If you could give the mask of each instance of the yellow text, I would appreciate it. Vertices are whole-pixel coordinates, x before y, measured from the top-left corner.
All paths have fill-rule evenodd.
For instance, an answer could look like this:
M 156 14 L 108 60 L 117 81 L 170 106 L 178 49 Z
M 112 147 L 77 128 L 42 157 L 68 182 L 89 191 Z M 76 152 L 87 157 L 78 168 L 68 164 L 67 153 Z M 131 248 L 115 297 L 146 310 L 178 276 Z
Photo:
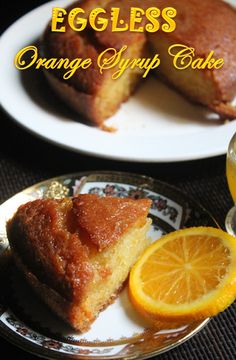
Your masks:
M 153 33 L 160 29 L 164 32 L 170 33 L 174 31 L 176 27 L 176 23 L 174 19 L 176 17 L 177 13 L 176 9 L 171 7 L 167 7 L 161 10 L 156 7 L 150 7 L 145 10 L 138 7 L 131 7 L 129 10 L 129 16 L 123 19 L 121 13 L 121 9 L 117 7 L 112 7 L 109 11 L 99 7 L 91 10 L 87 14 L 84 9 L 76 7 L 67 12 L 65 8 L 54 7 L 52 11 L 51 32 L 66 32 L 68 24 L 74 31 L 80 32 L 84 30 L 87 26 L 96 31 L 102 31 L 106 30 L 110 22 L 112 32 L 122 32 L 126 31 L 135 32 L 145 32 L 145 31 Z
M 169 55 L 173 56 L 173 64 L 175 68 L 179 70 L 183 70 L 189 68 L 201 70 L 206 70 L 219 69 L 223 67 L 224 63 L 224 58 L 217 58 L 219 59 L 214 58 L 214 50 L 210 51 L 208 55 L 204 58 L 205 57 L 195 57 L 195 49 L 182 44 L 175 44 L 170 46 L 168 50 Z

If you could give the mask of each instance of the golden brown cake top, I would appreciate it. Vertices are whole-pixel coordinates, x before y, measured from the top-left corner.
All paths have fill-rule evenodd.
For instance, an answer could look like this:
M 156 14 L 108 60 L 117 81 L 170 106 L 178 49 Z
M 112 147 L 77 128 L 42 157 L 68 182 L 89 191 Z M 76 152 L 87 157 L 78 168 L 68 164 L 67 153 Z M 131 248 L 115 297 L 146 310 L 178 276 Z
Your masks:
M 106 30 L 99 32 L 92 30 L 88 25 L 86 29 L 80 32 L 75 32 L 68 24 L 66 17 L 62 25 L 66 25 L 66 32 L 52 32 L 49 25 L 43 36 L 41 47 L 42 54 L 48 58 L 52 57 L 59 58 L 67 58 L 71 59 L 82 58 L 91 58 L 92 64 L 86 71 L 78 69 L 73 76 L 65 81 L 76 89 L 81 92 L 92 95 L 98 93 L 103 83 L 103 79 L 107 77 L 111 77 L 112 70 L 107 70 L 101 74 L 97 65 L 97 58 L 101 52 L 108 48 L 113 48 L 120 50 L 122 46 L 127 45 L 128 49 L 125 53 L 126 57 L 130 58 L 132 53 L 131 47 L 141 43 L 146 43 L 145 33 L 131 33 L 130 31 L 120 32 L 111 32 L 110 23 Z M 102 17 L 111 17 L 109 10 L 112 6 L 121 8 L 121 17 L 129 23 L 128 19 L 131 7 L 141 2 L 141 0 L 127 0 L 121 4 L 120 0 L 107 0 L 103 1 L 87 0 L 83 0 L 72 3 L 67 9 L 67 13 L 73 8 L 78 7 L 83 8 L 87 16 L 91 10 L 100 6 L 107 11 L 107 15 L 102 14 Z M 66 70 L 55 70 L 51 73 L 61 80 Z
M 218 88 L 219 93 L 217 97 L 226 102 L 231 101 L 235 94 L 236 82 L 236 10 L 228 4 L 221 0 L 168 0 L 148 0 L 144 2 L 140 0 L 127 0 L 122 2 L 118 0 L 106 0 L 102 1 L 88 0 L 82 0 L 74 3 L 68 7 L 68 11 L 75 7 L 80 7 L 84 9 L 87 15 L 92 9 L 101 6 L 109 12 L 110 7 L 119 7 L 121 10 L 121 16 L 128 24 L 131 6 L 143 8 L 152 7 L 164 8 L 165 7 L 173 7 L 177 9 L 176 24 L 175 32 L 164 35 L 174 43 L 186 44 L 196 49 L 196 56 L 206 58 L 210 51 L 214 49 L 214 53 L 215 58 L 224 58 L 225 65 L 222 68 L 212 72 L 215 83 L 219 84 Z M 119 49 L 124 45 L 128 45 L 127 56 L 132 58 L 132 50 L 129 54 L 129 48 L 138 43 L 146 44 L 146 35 L 143 33 L 139 33 L 127 31 L 123 32 L 111 32 L 109 25 L 105 31 L 97 32 L 88 28 L 81 32 L 75 32 L 68 25 L 66 33 L 52 33 L 49 27 L 43 36 L 43 46 L 46 57 L 67 57 L 71 59 L 79 57 L 92 59 L 92 64 L 90 68 L 85 71 L 78 70 L 67 82 L 80 92 L 92 95 L 98 93 L 106 76 L 110 76 L 109 71 L 100 74 L 99 70 L 96 64 L 97 57 L 105 48 L 114 47 Z M 63 71 L 53 71 L 53 74 L 62 80 Z M 163 35 L 160 30 L 158 34 Z
M 183 44 L 194 48 L 196 56 L 206 58 L 210 51 L 214 51 L 214 58 L 224 58 L 224 66 L 220 69 L 213 71 L 215 81 L 220 84 L 221 98 L 225 101 L 229 101 L 234 97 L 236 90 L 236 9 L 224 1 L 218 0 L 206 0 L 202 1 L 196 0 L 168 0 L 168 6 L 174 7 L 177 11 L 177 15 L 175 19 L 176 23 L 176 28 L 174 33 L 164 35 L 170 39 L 173 44 Z M 163 0 L 155 1 L 161 9 L 167 6 L 167 1 Z M 146 0 L 150 3 L 153 3 L 153 0 Z
M 67 198 L 62 200 L 46 199 L 33 201 L 19 207 L 16 213 L 7 225 L 8 239 L 13 252 L 15 252 L 30 271 L 37 276 L 40 281 L 48 285 L 69 300 L 78 301 L 86 290 L 86 285 L 93 277 L 93 268 L 92 259 L 94 252 L 101 251 L 115 243 L 124 232 L 137 221 L 144 221 L 151 203 L 150 200 L 137 200 L 106 198 L 99 198 L 95 195 L 81 195 L 73 199 Z
M 81 236 L 96 246 L 96 248 L 100 251 L 117 241 L 129 227 L 138 222 L 139 227 L 140 226 L 144 225 L 151 204 L 151 200 L 145 199 L 136 200 L 128 198 L 115 198 L 109 197 L 99 198 L 98 196 L 90 194 L 85 194 L 73 199 L 73 208 L 77 218 L 77 222 Z

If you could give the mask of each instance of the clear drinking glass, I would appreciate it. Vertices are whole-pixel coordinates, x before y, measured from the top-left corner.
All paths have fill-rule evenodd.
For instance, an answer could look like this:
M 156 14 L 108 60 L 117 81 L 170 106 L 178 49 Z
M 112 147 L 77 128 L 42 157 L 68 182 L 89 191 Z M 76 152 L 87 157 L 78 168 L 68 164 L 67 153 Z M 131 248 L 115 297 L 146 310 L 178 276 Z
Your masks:
M 229 189 L 233 200 L 235 205 L 231 208 L 226 217 L 225 224 L 227 232 L 234 236 L 236 236 L 236 133 L 235 133 L 231 140 L 229 144 L 227 155 L 226 166 L 226 172 L 228 184 Z

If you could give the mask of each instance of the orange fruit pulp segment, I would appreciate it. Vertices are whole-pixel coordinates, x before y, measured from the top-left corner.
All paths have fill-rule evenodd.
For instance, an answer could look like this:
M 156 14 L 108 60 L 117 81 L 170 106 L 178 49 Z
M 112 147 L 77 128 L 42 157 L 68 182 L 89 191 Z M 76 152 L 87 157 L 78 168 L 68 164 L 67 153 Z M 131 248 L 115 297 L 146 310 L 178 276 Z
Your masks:
M 165 321 L 174 321 L 185 322 L 191 320 L 202 319 L 215 314 L 223 310 L 235 299 L 236 293 L 236 239 L 219 229 L 199 227 L 181 230 L 168 234 L 153 244 L 146 250 L 141 258 L 131 271 L 129 285 L 131 300 L 139 311 L 147 316 Z

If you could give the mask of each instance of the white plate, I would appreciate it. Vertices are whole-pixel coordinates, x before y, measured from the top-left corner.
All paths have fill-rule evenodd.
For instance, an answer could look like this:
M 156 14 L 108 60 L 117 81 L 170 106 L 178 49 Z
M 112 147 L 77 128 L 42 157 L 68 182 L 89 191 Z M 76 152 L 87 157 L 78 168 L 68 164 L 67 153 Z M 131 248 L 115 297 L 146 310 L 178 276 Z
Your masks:
M 38 135 L 58 145 L 80 152 L 107 158 L 148 162 L 165 162 L 198 159 L 222 154 L 226 152 L 227 145 L 236 128 L 236 121 L 223 124 L 211 113 L 201 106 L 192 105 L 181 96 L 153 78 L 149 78 L 139 89 L 136 93 L 106 124 L 115 126 L 118 130 L 114 133 L 108 133 L 79 121 L 79 117 L 66 110 L 48 89 L 42 74 L 38 71 L 18 71 L 14 66 L 13 61 L 16 54 L 23 47 L 34 44 L 40 36 L 51 16 L 51 7 L 68 5 L 68 0 L 56 0 L 41 6 L 27 14 L 14 23 L 2 36 L 0 40 L 0 74 L 1 84 L 5 84 L 0 89 L 0 102 L 9 115 L 25 128 Z M 236 0 L 229 0 L 232 4 L 236 5 Z

